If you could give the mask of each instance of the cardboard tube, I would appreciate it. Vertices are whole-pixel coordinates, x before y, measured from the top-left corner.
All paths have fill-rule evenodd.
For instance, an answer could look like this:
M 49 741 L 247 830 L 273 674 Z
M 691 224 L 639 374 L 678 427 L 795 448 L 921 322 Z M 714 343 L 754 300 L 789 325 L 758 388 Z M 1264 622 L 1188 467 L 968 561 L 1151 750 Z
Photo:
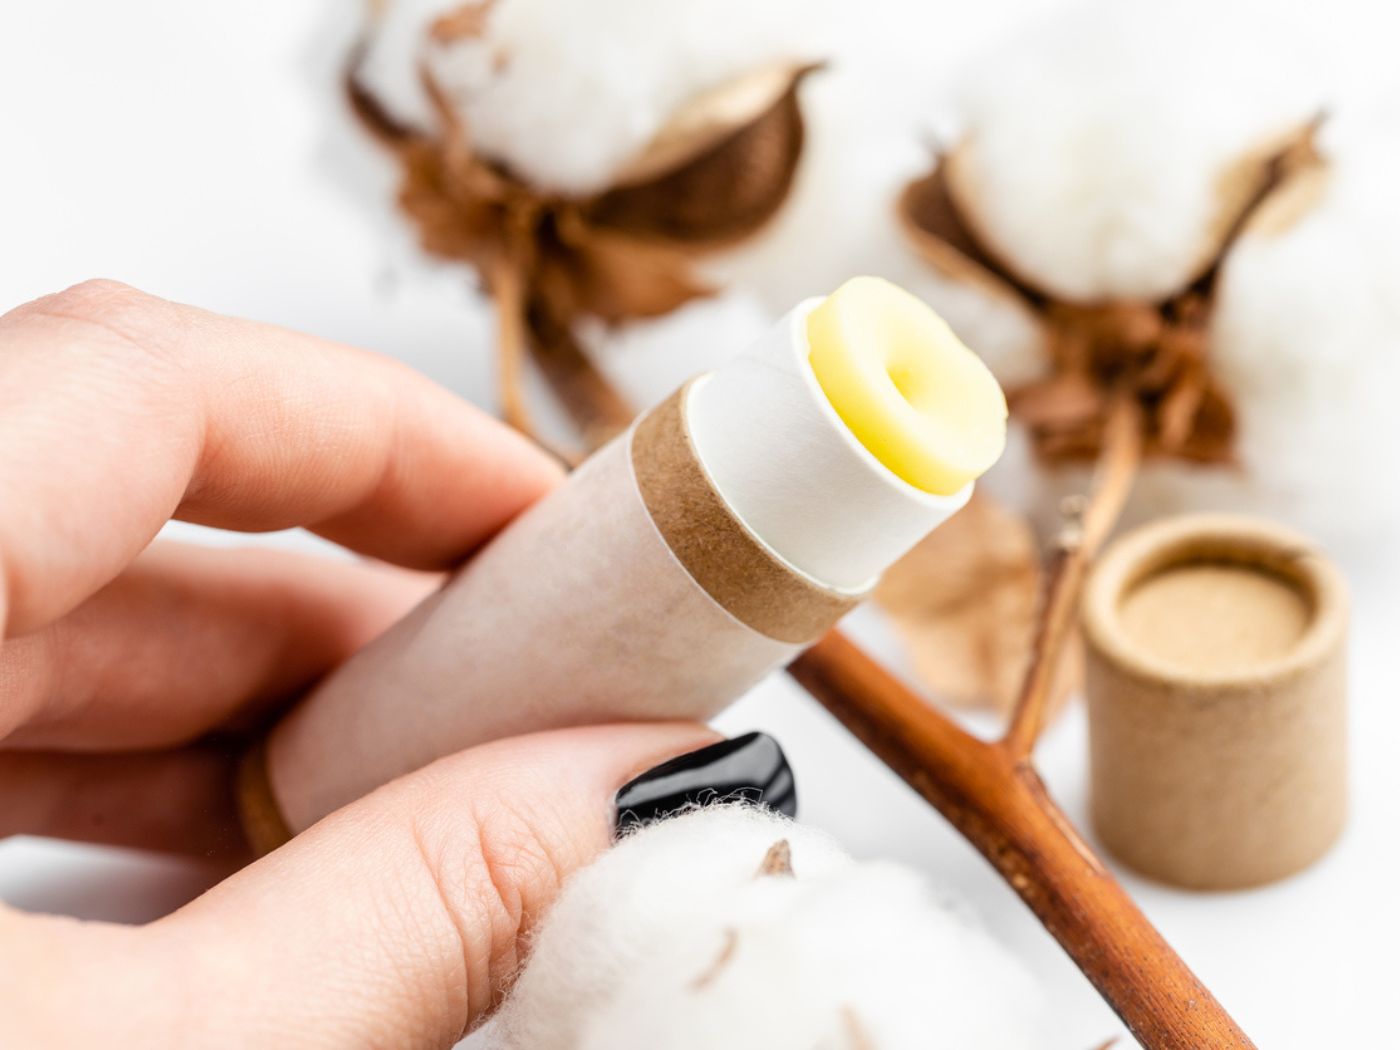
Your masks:
M 708 718 L 819 637 L 868 592 L 876 574 L 964 503 L 970 489 L 949 498 L 921 493 L 894 476 L 854 440 L 803 367 L 805 305 L 733 366 L 696 379 L 579 467 L 562 486 L 520 517 L 406 618 L 332 674 L 280 723 L 243 766 L 240 790 L 246 829 L 257 847 L 268 849 L 378 785 L 448 754 L 486 741 L 548 728 L 620 720 Z M 784 511 L 770 504 L 757 525 L 744 517 L 756 486 L 782 481 L 774 471 L 774 433 L 799 450 Z M 756 359 L 789 362 L 755 383 L 767 399 L 704 397 L 728 389 L 727 369 L 746 369 Z M 887 526 L 865 523 L 853 538 L 827 520 L 845 521 L 861 499 L 865 513 L 885 507 Z M 837 579 L 824 578 L 795 563 L 814 550 L 813 533 L 833 550 L 807 564 L 834 566 Z M 747 471 L 729 438 L 751 423 Z M 702 416 L 711 449 L 691 424 Z M 722 463 L 724 479 L 717 481 L 709 460 Z M 716 430 L 726 439 L 723 453 L 714 451 Z
M 1095 830 L 1107 849 L 1137 870 L 1165 882 L 1194 889 L 1232 889 L 1266 883 L 1298 871 L 1326 853 L 1343 828 L 1346 808 L 1345 642 L 1347 601 L 1341 575 L 1309 540 L 1268 522 L 1226 515 L 1193 515 L 1151 524 L 1119 540 L 1100 561 L 1087 584 L 1083 616 L 1087 646 L 1086 682 L 1091 752 L 1091 806 Z

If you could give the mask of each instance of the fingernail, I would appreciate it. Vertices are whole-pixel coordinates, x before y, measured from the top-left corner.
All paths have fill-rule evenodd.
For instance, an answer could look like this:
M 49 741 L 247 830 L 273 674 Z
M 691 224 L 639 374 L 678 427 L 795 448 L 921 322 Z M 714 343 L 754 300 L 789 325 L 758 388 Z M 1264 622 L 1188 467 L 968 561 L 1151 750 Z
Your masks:
M 691 807 L 738 800 L 760 805 L 791 817 L 796 816 L 797 802 L 794 778 L 780 745 L 768 734 L 757 732 L 720 742 L 664 762 L 627 783 L 615 796 L 617 835 Z

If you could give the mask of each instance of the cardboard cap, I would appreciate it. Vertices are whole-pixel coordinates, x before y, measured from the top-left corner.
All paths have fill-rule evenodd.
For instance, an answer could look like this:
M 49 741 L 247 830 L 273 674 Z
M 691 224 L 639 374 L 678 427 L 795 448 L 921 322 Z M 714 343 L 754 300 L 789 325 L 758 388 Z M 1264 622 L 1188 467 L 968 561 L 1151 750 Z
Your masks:
M 1303 868 L 1325 853 L 1342 829 L 1346 807 L 1345 645 L 1347 614 L 1346 588 L 1335 566 L 1308 539 L 1270 522 L 1230 515 L 1191 515 L 1153 523 L 1118 540 L 1095 567 L 1086 586 L 1083 613 L 1091 758 L 1091 801 L 1095 828 L 1107 849 L 1137 870 L 1166 882 L 1198 889 L 1237 888 L 1275 880 Z

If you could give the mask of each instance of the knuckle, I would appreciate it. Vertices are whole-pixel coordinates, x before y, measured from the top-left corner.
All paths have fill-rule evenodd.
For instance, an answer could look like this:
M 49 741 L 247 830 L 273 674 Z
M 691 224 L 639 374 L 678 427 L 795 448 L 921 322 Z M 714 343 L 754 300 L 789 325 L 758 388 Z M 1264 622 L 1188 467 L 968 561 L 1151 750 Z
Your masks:
M 528 813 L 494 799 L 492 804 L 476 807 L 469 822 L 476 835 L 465 847 L 438 855 L 455 859 L 436 865 L 435 877 L 446 909 L 451 916 L 461 942 L 470 1013 L 478 1016 L 496 1004 L 523 957 L 523 942 L 532 920 L 557 892 L 565 874 L 548 839 Z
M 44 312 L 54 316 L 106 327 L 125 327 L 143 322 L 160 301 L 156 298 L 118 281 L 99 278 L 87 280 L 40 300 L 44 307 Z
M 172 341 L 167 336 L 178 320 L 176 308 L 168 302 L 118 281 L 100 278 L 87 280 L 37 301 L 30 306 L 38 316 L 58 326 L 76 328 L 89 337 L 96 335 L 98 345 L 127 351 L 134 350 L 153 361 L 170 363 Z
M 525 815 L 510 808 L 497 808 L 478 819 L 480 860 L 483 882 L 489 884 L 490 896 L 500 917 L 501 930 L 513 944 L 530 913 L 542 900 L 553 896 L 562 874 L 546 839 Z

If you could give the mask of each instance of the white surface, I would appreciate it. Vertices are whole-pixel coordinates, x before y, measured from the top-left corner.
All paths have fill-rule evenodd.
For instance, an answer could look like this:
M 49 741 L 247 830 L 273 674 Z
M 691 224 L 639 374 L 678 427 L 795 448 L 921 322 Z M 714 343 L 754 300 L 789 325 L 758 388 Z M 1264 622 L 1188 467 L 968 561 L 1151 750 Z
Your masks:
M 806 333 L 807 317 L 820 300 L 812 299 L 795 306 L 756 343 L 688 390 L 687 417 L 697 454 L 716 487 L 739 518 L 781 558 L 827 587 L 857 594 L 873 586 L 878 576 L 928 533 L 962 507 L 973 492 L 971 483 L 949 497 L 920 491 L 896 476 L 857 441 L 835 412 L 807 362 L 810 351 Z
M 49 0 L 0 5 L 0 301 L 5 307 L 92 275 L 114 276 L 170 297 L 311 331 L 393 353 L 471 397 L 490 397 L 490 329 L 458 271 L 411 262 L 410 235 L 387 214 L 390 168 L 354 131 L 335 91 L 335 69 L 351 37 L 344 0 L 296 0 L 248 5 L 189 4 L 178 0 Z M 1400 564 L 1351 566 L 1357 590 L 1353 718 L 1355 813 L 1337 851 L 1314 869 L 1281 885 L 1248 893 L 1200 897 L 1125 878 L 1131 893 L 1262 1047 L 1279 1050 L 1392 1043 L 1393 942 L 1400 929 L 1393 889 L 1400 790 L 1400 682 L 1394 652 L 1400 617 L 1390 596 L 1400 582 Z M 855 745 L 792 684 L 781 676 L 757 691 L 720 720 L 727 731 L 763 726 L 785 741 L 797 771 L 805 818 L 833 831 L 859 856 L 885 855 L 915 863 L 951 893 L 967 899 L 1046 982 L 1054 1004 L 1041 1044 L 1048 1050 L 1086 1050 L 1121 1030 L 1109 1011 L 1014 896 L 948 826 Z M 0 843 L 0 896 L 18 905 L 133 920 L 151 917 L 194 891 L 208 875 L 170 862 L 25 841 Z M 1396 27 L 1377 24 L 1360 3 L 1318 6 L 1317 47 L 1347 50 L 1346 77 L 1354 85 L 1388 77 Z M 1040 758 L 1046 779 L 1073 819 L 1083 825 L 1083 720 L 1077 709 L 1050 731 Z M 988 0 L 972 7 L 943 5 L 944 21 L 925 27 L 931 48 L 887 65 L 911 76 L 935 55 L 957 54 L 965 17 L 970 39 L 1031 2 Z M 911 40 L 912 4 L 885 30 Z

